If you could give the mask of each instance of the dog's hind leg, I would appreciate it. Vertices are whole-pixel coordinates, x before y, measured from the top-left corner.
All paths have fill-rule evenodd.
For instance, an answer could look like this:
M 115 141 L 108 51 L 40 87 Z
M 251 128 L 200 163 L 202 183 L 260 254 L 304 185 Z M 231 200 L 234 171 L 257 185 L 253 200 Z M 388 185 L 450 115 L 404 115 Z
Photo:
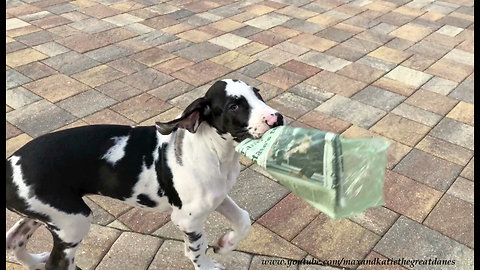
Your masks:
M 42 224 L 38 222 L 28 218 L 23 218 L 14 225 L 6 234 L 6 246 L 7 250 L 13 251 L 16 258 L 19 262 L 30 270 L 41 270 L 45 269 L 45 264 L 50 254 L 49 252 L 38 254 L 31 254 L 27 252 L 26 247 L 28 241 L 35 231 L 35 230 Z
M 90 211 L 88 215 L 80 214 L 63 214 L 54 218 L 54 220 L 60 221 L 56 223 L 49 223 L 47 227 L 48 227 L 52 234 L 54 242 L 54 245 L 50 256 L 46 264 L 45 270 L 71 270 L 80 269 L 75 266 L 75 260 L 74 260 L 76 251 L 83 238 L 87 235 L 90 227 L 92 216 Z

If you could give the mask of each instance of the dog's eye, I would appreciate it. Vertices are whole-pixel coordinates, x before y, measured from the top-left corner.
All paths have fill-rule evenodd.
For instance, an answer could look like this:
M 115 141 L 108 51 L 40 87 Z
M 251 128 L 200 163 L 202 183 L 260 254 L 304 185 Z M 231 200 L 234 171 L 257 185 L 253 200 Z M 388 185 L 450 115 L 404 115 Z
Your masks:
M 229 106 L 229 110 L 232 111 L 237 111 L 239 107 L 237 104 L 233 104 Z

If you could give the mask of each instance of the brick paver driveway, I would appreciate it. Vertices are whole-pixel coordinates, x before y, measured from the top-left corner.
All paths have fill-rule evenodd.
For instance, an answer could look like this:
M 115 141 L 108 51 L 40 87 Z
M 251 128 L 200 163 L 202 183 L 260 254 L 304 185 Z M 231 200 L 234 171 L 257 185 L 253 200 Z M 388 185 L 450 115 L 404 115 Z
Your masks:
M 261 264 L 267 259 L 397 259 L 455 260 L 455 266 L 418 265 L 414 269 L 473 269 L 473 210 L 474 162 L 473 153 L 474 19 L 473 0 L 317 0 L 252 0 L 166 1 L 142 0 L 7 0 L 6 63 L 7 86 L 6 123 L 7 156 L 31 139 L 55 130 L 91 124 L 110 123 L 133 125 L 151 125 L 157 120 L 170 120 L 180 113 L 190 102 L 204 93 L 213 82 L 221 78 L 237 78 L 259 88 L 270 105 L 280 110 L 294 126 L 307 126 L 340 133 L 346 138 L 377 136 L 391 140 L 385 184 L 386 205 L 349 219 L 331 220 L 296 197 L 251 163 L 243 161 L 243 169 L 231 196 L 252 215 L 253 230 L 233 254 L 225 257 L 212 255 L 231 269 L 274 269 L 287 267 Z M 97 196 L 89 196 L 86 200 L 94 212 L 94 225 L 77 254 L 77 264 L 84 269 L 194 269 L 183 255 L 182 238 L 165 214 L 146 212 Z M 214 212 L 207 225 L 208 239 L 211 244 L 229 227 L 225 219 Z M 51 247 L 51 236 L 41 228 L 28 246 L 33 252 L 42 252 Z M 361 267 L 357 269 L 408 269 L 410 265 Z M 7 269 L 19 269 L 11 255 L 6 255 Z M 7 211 L 6 223 L 9 228 L 19 217 Z M 329 267 L 292 266 L 288 269 L 333 269 Z

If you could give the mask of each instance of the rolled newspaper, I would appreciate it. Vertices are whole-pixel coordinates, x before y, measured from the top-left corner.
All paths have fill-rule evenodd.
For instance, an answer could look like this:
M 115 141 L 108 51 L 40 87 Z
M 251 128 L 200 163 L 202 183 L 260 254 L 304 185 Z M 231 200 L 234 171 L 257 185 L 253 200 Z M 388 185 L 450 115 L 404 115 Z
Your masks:
M 362 212 L 371 207 L 384 205 L 383 186 L 387 157 L 386 152 L 390 143 L 379 138 L 343 139 L 338 134 L 312 129 L 285 126 L 281 126 L 269 130 L 259 139 L 247 139 L 242 141 L 235 150 L 265 169 L 281 184 L 322 212 L 335 219 L 348 217 Z

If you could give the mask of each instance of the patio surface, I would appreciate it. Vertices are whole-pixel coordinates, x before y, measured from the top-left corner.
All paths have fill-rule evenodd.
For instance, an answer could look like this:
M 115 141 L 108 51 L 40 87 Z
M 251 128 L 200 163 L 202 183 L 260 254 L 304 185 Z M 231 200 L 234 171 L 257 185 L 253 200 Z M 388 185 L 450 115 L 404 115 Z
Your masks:
M 253 226 L 250 236 L 230 256 L 211 255 L 230 269 L 334 269 L 326 266 L 271 266 L 262 264 L 262 260 L 283 258 L 294 259 L 420 259 L 455 260 L 455 266 L 418 265 L 414 269 L 473 269 L 474 104 L 474 19 L 473 0 L 384 0 L 345 0 L 201 1 L 181 0 L 165 1 L 143 0 L 7 0 L 6 63 L 6 157 L 33 138 L 55 130 L 91 124 L 108 123 L 132 125 L 151 125 L 157 120 L 171 120 L 192 101 L 203 94 L 213 82 L 221 78 L 236 78 L 260 89 L 268 104 L 282 112 L 293 126 L 307 126 L 340 133 L 347 138 L 377 136 L 391 140 L 385 184 L 386 205 L 348 219 L 331 220 L 296 197 L 251 163 L 242 160 L 243 170 L 230 196 L 251 214 Z M 141 211 L 99 196 L 84 198 L 94 212 L 94 224 L 77 253 L 77 264 L 83 269 L 194 269 L 183 255 L 182 237 L 165 214 Z M 214 212 L 206 225 L 209 243 L 215 244 L 219 236 L 229 228 L 225 218 Z M 28 248 L 35 252 L 43 252 L 52 247 L 51 237 L 43 227 L 37 231 Z M 399 266 L 359 266 L 358 269 L 410 269 L 409 265 Z M 21 269 L 10 254 L 6 254 L 6 269 Z M 19 217 L 7 210 L 6 223 L 8 229 Z

